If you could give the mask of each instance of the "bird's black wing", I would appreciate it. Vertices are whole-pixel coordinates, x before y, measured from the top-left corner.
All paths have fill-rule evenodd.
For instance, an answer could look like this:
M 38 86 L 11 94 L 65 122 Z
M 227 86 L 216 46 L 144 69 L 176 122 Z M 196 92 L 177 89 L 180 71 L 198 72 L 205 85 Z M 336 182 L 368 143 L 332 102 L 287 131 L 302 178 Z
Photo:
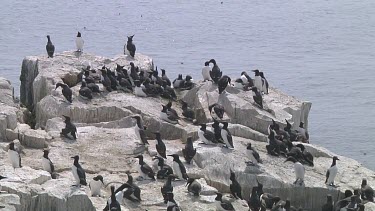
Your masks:
M 260 163 L 261 159 L 260 161 L 260 156 L 258 152 L 254 149 L 252 149 L 252 154 L 257 161 L 258 162 Z
M 224 210 L 233 211 L 235 210 L 233 206 L 230 202 L 221 202 L 221 205 Z
M 148 164 L 144 163 L 141 167 L 141 171 L 148 175 L 149 177 L 153 178 L 155 174 L 154 173 L 152 169 Z
M 142 143 L 145 144 L 149 144 L 147 139 L 146 136 L 145 131 L 141 129 L 139 131 Z
M 326 179 L 325 183 L 327 183 L 330 173 L 329 170 L 329 168 L 326 173 Z
M 126 183 L 124 184 L 123 184 L 115 190 L 114 194 L 115 192 L 115 194 L 123 190 L 127 185 Z
M 214 133 L 210 131 L 206 130 L 203 135 L 204 135 L 205 138 L 210 141 L 214 143 L 217 143 L 217 141 L 216 141 Z
M 234 146 L 233 143 L 233 139 L 231 134 L 228 129 L 227 131 L 226 129 L 227 133 L 227 139 L 229 143 L 231 146 L 229 147 L 233 147 Z
M 51 160 L 48 158 L 48 159 L 50 163 L 51 173 L 55 172 L 54 171 L 54 166 Z
M 77 173 L 80 180 L 80 184 L 83 185 L 87 185 L 86 181 L 86 177 L 84 169 L 79 165 L 81 164 L 78 164 L 77 169 Z
M 164 146 L 162 145 L 157 144 L 156 147 L 157 152 L 164 158 L 166 158 L 166 148 L 164 144 Z

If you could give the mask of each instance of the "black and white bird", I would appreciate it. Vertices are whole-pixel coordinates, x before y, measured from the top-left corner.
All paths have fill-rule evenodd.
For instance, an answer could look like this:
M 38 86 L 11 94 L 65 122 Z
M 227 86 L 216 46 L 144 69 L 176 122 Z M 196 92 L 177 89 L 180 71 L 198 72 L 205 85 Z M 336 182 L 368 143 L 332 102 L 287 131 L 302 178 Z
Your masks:
M 260 72 L 257 68 L 256 70 L 252 70 L 254 73 L 255 71 L 254 85 L 261 94 L 262 91 L 262 79 L 260 75 Z
M 65 99 L 70 103 L 72 103 L 72 91 L 67 84 L 61 83 L 60 82 L 56 84 L 55 90 L 59 87 L 63 88 L 62 89 L 62 93 Z
M 374 191 L 370 185 L 368 185 L 367 180 L 368 179 L 363 179 L 361 185 L 361 198 L 364 200 L 371 201 L 369 202 L 374 202 Z
M 22 168 L 21 162 L 21 158 L 19 149 L 16 147 L 14 142 L 12 140 L 9 144 L 8 155 L 9 160 L 12 165 L 13 168 Z
M 269 85 L 267 79 L 265 77 L 263 72 L 259 72 L 260 78 L 261 76 L 262 84 L 262 90 L 261 90 L 264 94 L 268 94 L 269 92 Z
M 338 168 L 336 164 L 336 161 L 340 159 L 336 156 L 335 156 L 331 159 L 333 159 L 332 163 L 329 169 L 327 170 L 326 175 L 326 179 L 325 183 L 330 186 L 335 186 L 334 183 L 335 178 L 338 172 Z
M 210 73 L 211 71 L 211 67 L 209 66 L 210 62 L 208 61 L 206 61 L 204 65 L 205 65 L 202 69 L 202 74 L 204 83 L 206 81 L 210 81 L 211 79 Z
M 115 193 L 115 187 L 113 186 L 110 187 L 111 191 L 111 196 L 107 203 L 107 206 L 110 208 L 107 210 L 112 211 L 121 211 L 121 206 L 119 201 L 117 201 Z
M 299 135 L 300 136 L 302 140 L 300 141 L 305 142 L 307 142 L 308 144 L 309 140 L 309 134 L 305 128 L 304 127 L 304 123 L 302 122 L 300 122 L 300 124 L 297 130 Z
M 252 78 L 248 75 L 246 71 L 243 71 L 241 74 L 241 78 L 244 84 L 250 87 L 254 86 L 254 83 Z
M 257 87 L 253 86 L 255 87 L 252 87 L 251 89 L 253 92 L 253 99 L 256 104 L 261 108 L 263 109 L 263 100 L 262 96 Z
M 112 90 L 112 85 L 111 80 L 108 75 L 108 72 L 105 66 L 104 66 L 100 69 L 101 73 L 101 82 L 108 92 L 111 92 Z
M 217 84 L 219 80 L 222 76 L 222 73 L 215 60 L 213 59 L 212 58 L 209 62 L 213 64 L 212 70 L 210 72 L 210 76 L 213 81 L 213 82 Z
M 236 179 L 235 173 L 231 170 L 230 171 L 230 184 L 231 182 L 230 187 L 230 191 L 233 197 L 237 199 L 238 199 L 238 198 L 242 200 L 243 199 L 242 194 L 242 189 L 240 185 Z
M 284 162 L 290 161 L 294 163 L 294 168 L 296 179 L 294 183 L 292 183 L 299 186 L 303 186 L 304 184 L 305 169 L 303 165 L 293 157 L 288 157 L 286 161 Z
M 306 149 L 304 145 L 302 144 L 297 144 L 296 147 L 299 147 L 301 149 L 303 156 L 304 160 L 311 166 L 314 166 L 313 160 L 314 158 L 312 154 L 307 150 Z
M 80 32 L 77 33 L 76 41 L 75 39 L 77 50 L 78 52 L 82 52 L 83 51 L 84 41 L 82 37 Z
M 139 173 L 141 178 L 146 179 L 156 180 L 155 179 L 155 174 L 151 167 L 146 163 L 145 163 L 143 159 L 143 155 L 139 155 L 134 158 L 138 158 L 139 160 L 137 167 Z
M 218 192 L 215 194 L 217 195 L 215 199 L 216 209 L 218 211 L 233 211 L 235 210 L 232 204 L 228 201 L 223 201 L 222 198 L 222 194 Z
M 134 88 L 134 95 L 140 97 L 147 97 L 146 88 L 142 86 L 141 85 L 141 84 L 139 80 L 134 80 L 135 87 Z
M 168 78 L 166 74 L 166 70 L 165 69 L 161 69 L 162 73 L 162 77 L 161 78 L 167 86 L 171 86 L 171 82 L 169 78 Z
M 223 76 L 218 80 L 218 84 L 219 94 L 222 94 L 224 90 L 225 90 L 229 83 L 230 86 L 231 82 L 231 78 L 229 76 L 225 75 Z
M 257 165 L 258 163 L 262 163 L 261 159 L 260 158 L 259 153 L 253 148 L 251 143 L 248 143 L 247 146 L 247 151 L 246 149 L 247 156 L 249 159 L 250 160 L 246 162 L 248 166 L 249 165 Z
M 87 185 L 86 178 L 85 170 L 83 169 L 79 163 L 79 156 L 77 155 L 73 157 L 70 158 L 74 159 L 73 165 L 72 168 L 72 172 L 74 179 L 75 177 L 76 183 L 74 186 L 78 186 L 80 187 L 82 185 L 86 186 Z
M 156 156 L 152 159 L 155 160 L 157 162 L 156 165 L 158 170 L 157 173 L 157 178 L 160 179 L 164 179 L 170 175 L 173 174 L 173 170 L 170 166 L 166 164 L 164 159 L 162 157 Z
M 193 194 L 195 196 L 199 196 L 202 189 L 202 187 L 200 183 L 195 179 L 193 178 L 189 178 L 186 184 L 187 188 L 189 193 Z
M 189 108 L 187 103 L 183 101 L 181 101 L 182 107 L 182 115 L 186 118 L 191 121 L 194 121 L 195 119 L 195 113 L 193 109 Z
M 89 186 L 91 193 L 91 195 L 92 197 L 99 196 L 100 198 L 101 194 L 101 189 L 104 185 L 103 178 L 101 175 L 98 175 L 91 180 L 93 181 L 90 181 Z
M 65 124 L 65 128 L 63 128 L 60 134 L 67 138 L 76 140 L 78 135 L 77 133 L 77 129 L 76 126 L 72 123 L 70 117 L 63 115 L 64 119 L 65 118 L 64 122 Z
M 221 127 L 219 122 L 215 120 L 214 119 L 214 123 L 211 126 L 213 130 L 214 136 L 215 134 L 215 139 L 218 143 L 222 143 L 225 144 L 225 143 L 222 138 L 221 131 L 222 131 L 222 127 Z M 223 147 L 227 147 L 227 145 L 223 145 Z
M 167 106 L 162 105 L 162 109 L 160 113 L 160 119 L 169 123 L 176 124 L 178 124 L 178 116 L 176 116 L 173 112 L 169 111 L 168 110 Z
M 262 196 L 258 193 L 258 187 L 252 187 L 252 189 L 250 197 L 248 203 L 248 205 L 251 211 L 259 211 L 261 207 L 262 206 L 261 201 Z
M 182 76 L 182 74 L 179 74 L 177 78 L 174 80 L 172 84 L 173 84 L 173 88 L 178 89 L 182 87 L 184 80 Z
M 333 199 L 331 194 L 329 194 L 327 195 L 327 199 L 326 203 L 322 206 L 322 211 L 333 211 L 334 207 L 334 204 Z
M 138 138 L 141 142 L 142 145 L 149 145 L 148 141 L 146 137 L 145 131 L 145 127 L 142 120 L 141 116 L 135 115 L 137 116 L 133 116 L 130 118 L 136 119 L 136 124 L 134 128 L 135 129 L 135 133 Z
M 168 193 L 173 193 L 173 189 L 172 180 L 176 178 L 176 176 L 172 174 L 170 175 L 168 175 L 167 179 L 163 186 L 161 187 L 161 191 L 164 201 L 165 205 L 168 201 Z
M 209 108 L 210 114 L 213 119 L 219 122 L 221 122 L 224 116 L 225 111 L 223 106 L 221 104 L 215 103 L 209 106 Z
M 86 82 L 83 81 L 80 88 L 79 93 L 80 97 L 84 98 L 82 99 L 90 100 L 94 97 L 92 95 L 92 91 L 89 87 L 88 89 Z
M 47 55 L 48 53 L 48 58 L 53 58 L 55 49 L 55 47 L 52 43 L 49 35 L 47 35 L 47 39 L 48 39 L 46 47 Z
M 193 147 L 193 144 L 192 137 L 188 137 L 187 140 L 186 145 L 185 143 L 185 147 L 183 150 L 182 148 L 182 152 L 186 162 L 189 164 L 191 164 L 191 162 L 194 157 L 196 153 L 196 148 Z
M 127 173 L 128 179 L 126 183 L 126 184 L 130 185 L 132 189 L 130 195 L 127 195 L 125 192 L 123 196 L 129 200 L 133 201 L 137 201 L 137 202 L 141 201 L 141 191 L 139 187 L 134 183 L 132 175 L 129 173 Z M 122 188 L 121 186 L 118 188 Z
M 228 122 L 223 122 L 223 127 L 221 129 L 221 137 L 224 142 L 225 146 L 230 149 L 234 149 L 233 141 L 232 136 L 229 130 L 228 129 Z
M 117 201 L 121 204 L 123 203 L 123 200 L 124 198 L 129 200 L 133 202 L 139 202 L 140 200 L 140 191 L 139 187 L 138 189 L 128 183 L 125 183 L 123 184 L 115 190 L 115 196 Z
M 166 105 L 168 112 L 171 112 L 178 120 L 179 118 L 178 114 L 176 110 L 172 108 L 172 101 L 169 101 Z
M 55 171 L 54 166 L 52 162 L 49 157 L 49 151 L 48 149 L 44 149 L 43 151 L 44 153 L 42 159 L 42 164 L 43 170 L 44 170 L 50 173 L 52 178 L 52 179 L 56 179 Z
M 184 165 L 179 158 L 179 155 L 175 154 L 171 154 L 173 155 L 167 155 L 173 157 L 173 162 L 172 166 L 174 174 L 179 178 L 177 179 L 183 180 L 187 180 L 189 178 L 187 174 L 186 169 Z
M 136 50 L 136 47 L 134 43 L 133 44 L 133 39 L 134 35 L 130 36 L 127 37 L 127 42 L 125 50 L 125 54 L 130 56 L 134 58 Z
M 198 131 L 198 136 L 203 143 L 209 145 L 214 145 L 218 143 L 216 139 L 214 133 L 206 129 L 206 124 L 201 124 L 201 126 L 199 130 Z
M 168 193 L 167 211 L 179 211 L 181 210 L 179 206 L 175 200 L 174 199 L 174 194 L 172 193 Z
M 158 154 L 162 157 L 166 159 L 167 159 L 166 154 L 166 147 L 162 139 L 161 138 L 161 134 L 159 132 L 155 132 L 156 140 L 157 141 L 156 144 L 156 149 Z

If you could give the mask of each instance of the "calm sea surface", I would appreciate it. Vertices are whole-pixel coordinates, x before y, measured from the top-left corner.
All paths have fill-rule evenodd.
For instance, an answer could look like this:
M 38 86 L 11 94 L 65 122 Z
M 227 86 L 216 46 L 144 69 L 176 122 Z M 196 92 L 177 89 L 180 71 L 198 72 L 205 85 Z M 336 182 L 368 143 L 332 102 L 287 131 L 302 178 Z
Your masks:
M 46 35 L 50 34 L 57 52 L 75 49 L 74 41 L 77 30 L 81 31 L 85 42 L 85 51 L 109 57 L 122 53 L 126 35 L 135 34 L 134 40 L 139 52 L 152 56 L 159 67 L 166 69 L 170 78 L 175 78 L 177 73 L 189 73 L 196 78 L 201 78 L 200 72 L 204 61 L 214 57 L 223 72 L 234 77 L 242 71 L 257 68 L 263 70 L 271 85 L 279 88 L 287 93 L 312 102 L 313 106 L 310 115 L 309 129 L 312 143 L 326 147 L 339 154 L 351 157 L 360 161 L 370 168 L 375 169 L 375 139 L 375 1 L 371 0 L 291 0 L 285 1 L 255 0 L 251 1 L 223 0 L 223 4 L 217 0 L 186 1 L 180 0 L 135 1 L 75 0 L 58 1 L 54 0 L 15 1 L 11 0 L 1 0 L 0 27 L 0 75 L 10 79 L 15 86 L 19 86 L 19 76 L 22 59 L 28 55 L 45 54 Z

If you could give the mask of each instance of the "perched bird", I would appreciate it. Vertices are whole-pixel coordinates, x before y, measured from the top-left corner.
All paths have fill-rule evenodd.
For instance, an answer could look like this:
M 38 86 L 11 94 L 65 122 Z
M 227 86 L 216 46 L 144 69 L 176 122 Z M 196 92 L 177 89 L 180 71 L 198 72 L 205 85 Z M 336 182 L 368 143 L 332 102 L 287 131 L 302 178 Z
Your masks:
M 47 39 L 48 39 L 46 47 L 47 55 L 48 53 L 48 58 L 53 58 L 55 49 L 55 47 L 52 43 L 49 35 L 47 35 Z
M 254 85 L 253 79 L 248 75 L 246 71 L 243 71 L 241 74 L 241 78 L 244 84 L 248 85 L 249 87 L 253 87 Z
M 369 202 L 374 202 L 374 191 L 367 183 L 367 179 L 363 179 L 362 181 L 361 188 L 361 198 L 364 200 L 371 201 Z
M 159 155 L 164 158 L 167 159 L 166 154 L 166 147 L 164 143 L 161 138 L 161 136 L 159 132 L 155 132 L 157 143 L 156 144 L 156 149 Z
M 195 84 L 194 83 L 192 77 L 190 75 L 186 75 L 185 79 L 184 79 L 180 88 L 183 90 L 189 90 L 193 88 Z
M 130 72 L 129 74 L 131 82 L 134 83 L 134 81 L 139 80 L 141 84 L 142 82 L 143 84 L 143 80 L 140 79 L 140 75 L 138 75 L 138 68 L 136 67 L 135 66 L 133 62 L 130 62 Z M 143 73 L 142 71 L 141 73 Z
M 133 44 L 133 39 L 134 35 L 126 37 L 128 38 L 126 46 L 125 54 L 130 56 L 134 58 L 136 50 L 136 47 L 134 43 Z
M 44 170 L 50 173 L 52 178 L 52 179 L 56 179 L 56 175 L 54 174 L 55 172 L 54 166 L 52 162 L 49 157 L 49 151 L 48 149 L 44 149 L 43 152 L 44 152 L 42 160 L 42 164 L 43 170 Z
M 168 78 L 166 74 L 165 69 L 161 69 L 162 73 L 162 77 L 161 78 L 163 81 L 167 86 L 171 86 L 171 82 L 169 78 Z
M 9 144 L 8 155 L 8 157 L 11 163 L 13 168 L 22 168 L 21 162 L 21 158 L 19 150 L 15 146 L 15 144 L 12 140 Z
M 134 80 L 135 87 L 134 88 L 134 94 L 139 97 L 147 97 L 146 90 L 145 88 L 141 86 L 141 84 L 139 80 Z
M 172 108 L 172 101 L 169 101 L 166 105 L 166 107 L 168 111 L 168 112 L 172 113 L 175 117 L 177 117 L 178 120 L 179 118 L 178 114 L 176 110 Z
M 148 141 L 146 137 L 145 130 L 145 126 L 143 124 L 141 116 L 136 115 L 131 117 L 131 118 L 136 119 L 135 132 L 136 135 L 141 142 L 142 145 L 149 145 Z
M 64 119 L 65 118 L 64 122 L 65 124 L 65 128 L 63 128 L 60 134 L 67 138 L 72 139 L 77 139 L 77 130 L 76 126 L 72 123 L 70 117 L 63 115 Z M 69 135 L 70 133 L 71 137 L 67 135 Z
M 174 89 L 172 87 L 168 86 L 166 81 L 162 81 L 164 82 L 162 86 L 163 90 L 163 91 L 160 96 L 167 99 L 175 101 L 177 100 L 177 96 Z
M 218 192 L 215 194 L 217 195 L 215 199 L 216 209 L 218 211 L 235 211 L 235 210 L 232 204 L 228 201 L 223 201 L 222 198 L 222 194 Z
M 238 89 L 243 90 L 244 88 L 244 83 L 242 79 L 240 78 L 239 78 L 235 80 L 234 83 L 234 87 Z
M 111 92 L 112 91 L 112 87 L 111 80 L 108 75 L 108 71 L 107 71 L 105 66 L 104 65 L 100 71 L 101 71 L 101 82 L 108 92 Z
M 253 92 L 253 99 L 255 103 L 263 109 L 263 99 L 261 94 L 258 90 L 257 87 L 252 87 L 251 89 Z
M 84 86 L 88 87 L 91 91 L 93 93 L 99 93 L 101 92 L 99 88 L 99 86 L 94 83 L 88 83 L 88 84 L 84 81 L 82 81 L 82 86 Z
M 251 211 L 259 211 L 262 205 L 261 204 L 260 197 L 261 199 L 261 197 L 258 192 L 258 188 L 256 187 L 252 187 L 252 189 L 249 201 L 248 200 L 248 205 Z
M 144 179 L 148 179 L 155 180 L 155 176 L 154 178 L 155 173 L 154 172 L 150 166 L 144 162 L 143 157 L 143 155 L 137 155 L 139 156 L 134 157 L 139 159 L 138 167 L 138 171 L 140 175 L 140 177 Z
M 139 187 L 138 189 L 135 188 L 131 185 L 127 183 L 125 183 L 123 184 L 115 190 L 115 192 L 116 200 L 121 204 L 124 198 L 125 198 L 133 202 L 139 202 L 140 200 L 140 191 Z
M 87 86 L 86 82 L 83 81 L 80 88 L 79 93 L 79 94 L 83 99 L 87 99 L 91 100 L 93 98 L 92 94 L 92 90 L 89 88 Z
M 179 156 L 180 155 L 175 154 L 169 155 L 167 155 L 173 157 L 173 164 L 172 166 L 174 174 L 181 180 L 187 180 L 188 178 L 188 177 L 185 166 L 184 167 L 183 163 L 180 161 Z
M 121 211 L 121 207 L 119 202 L 117 201 L 115 193 L 115 187 L 113 186 L 111 186 L 111 196 L 109 201 L 108 199 L 108 203 L 109 209 L 111 211 Z
M 269 85 L 267 79 L 265 77 L 263 72 L 259 72 L 260 78 L 261 76 L 262 84 L 262 89 L 261 91 L 266 94 L 267 94 L 269 93 L 268 89 L 269 91 Z
M 80 187 L 82 185 L 86 186 L 87 184 L 86 179 L 86 175 L 84 170 L 79 163 L 79 156 L 77 155 L 73 157 L 70 158 L 74 159 L 74 162 L 72 168 L 72 172 L 74 177 L 76 181 L 76 185 L 74 186 L 78 186 Z
M 92 197 L 99 196 L 100 198 L 101 194 L 101 189 L 104 185 L 103 178 L 101 175 L 98 175 L 91 180 L 93 181 L 90 181 L 89 186 L 91 193 L 91 195 Z
M 184 81 L 182 77 L 182 74 L 180 74 L 179 73 L 178 78 L 175 79 L 172 84 L 173 84 L 173 88 L 177 89 L 181 88 L 182 84 L 183 86 L 183 81 Z
M 187 103 L 183 101 L 181 101 L 182 107 L 182 112 L 183 110 L 182 114 L 184 117 L 191 121 L 194 121 L 195 119 L 195 113 L 193 109 L 189 108 Z
M 327 201 L 322 207 L 322 211 L 333 211 L 334 205 L 333 199 L 331 194 L 328 194 L 327 197 Z
M 209 108 L 210 114 L 213 119 L 220 122 L 223 119 L 225 111 L 224 108 L 221 104 L 215 103 L 209 106 Z
M 168 175 L 167 179 L 163 186 L 161 188 L 161 192 L 164 199 L 164 200 L 165 205 L 168 201 L 168 193 L 173 193 L 173 189 L 172 180 L 176 178 L 176 176 L 172 174 L 171 174 L 169 175 Z
M 226 147 L 230 149 L 234 149 L 233 141 L 232 136 L 229 130 L 228 129 L 228 122 L 223 122 L 223 127 L 221 129 L 221 137 L 224 142 Z
M 160 114 L 160 118 L 164 121 L 174 124 L 177 124 L 178 122 L 178 117 L 173 114 L 173 112 L 168 111 L 167 107 L 163 105 L 162 104 L 162 109 Z
M 157 160 L 157 169 L 158 167 L 157 178 L 160 179 L 164 179 L 170 175 L 173 174 L 173 170 L 169 165 L 165 164 L 164 159 L 162 157 L 156 156 L 152 159 L 155 160 Z
M 300 186 L 304 185 L 304 182 L 305 170 L 304 166 L 293 157 L 288 157 L 286 161 L 284 162 L 290 161 L 294 163 L 294 169 L 296 177 L 296 179 L 294 183 L 292 183 L 296 185 L 298 184 Z
M 313 160 L 313 156 L 309 151 L 304 148 L 306 147 L 302 144 L 297 144 L 296 147 L 299 147 L 301 150 L 302 151 L 304 160 L 311 166 L 314 166 Z
M 78 32 L 77 35 L 76 40 L 76 44 L 77 50 L 78 52 L 82 52 L 83 51 L 84 41 L 82 37 L 80 32 Z
M 238 199 L 238 198 L 242 200 L 243 199 L 242 194 L 242 189 L 240 185 L 236 179 L 235 174 L 231 169 L 230 171 L 230 180 L 231 182 L 230 187 L 230 191 L 234 198 Z
M 284 143 L 281 141 L 276 139 L 275 137 L 275 133 L 272 129 L 268 137 L 269 146 L 268 144 L 266 147 L 268 154 L 270 154 L 274 156 L 278 156 L 281 154 L 281 150 L 282 151 L 286 151 L 286 147 L 284 147 Z M 283 147 L 283 150 L 282 149 Z
M 199 196 L 202 189 L 202 187 L 200 183 L 195 179 L 193 178 L 189 178 L 186 184 L 187 188 L 189 193 L 193 194 L 195 196 Z
M 225 75 L 223 76 L 218 80 L 218 84 L 219 94 L 223 93 L 223 92 L 226 88 L 228 85 L 229 84 L 231 83 L 231 78 L 229 76 Z
M 179 211 L 181 210 L 177 203 L 174 199 L 174 197 L 173 193 L 169 192 L 171 193 L 168 193 L 167 211 Z
M 107 75 L 111 83 L 111 89 L 113 90 L 117 90 L 118 82 L 116 78 L 115 72 L 112 72 L 110 69 L 106 68 L 107 70 Z
M 202 74 L 204 82 L 206 81 L 210 81 L 211 79 L 210 73 L 211 71 L 211 67 L 209 66 L 210 62 L 208 61 L 206 61 L 204 65 L 205 65 L 202 69 Z
M 201 124 L 201 127 L 198 131 L 198 136 L 203 143 L 205 144 L 212 145 L 217 144 L 217 139 L 216 141 L 214 133 L 208 130 L 206 130 L 206 124 Z
M 213 59 L 212 58 L 209 62 L 213 64 L 212 70 L 210 72 L 210 76 L 213 81 L 213 82 L 217 84 L 219 80 L 222 76 L 222 73 L 215 60 Z
M 292 126 L 285 118 L 287 125 L 284 129 L 284 131 L 286 131 L 287 132 L 289 136 L 289 140 L 292 142 L 297 141 L 297 134 L 293 129 L 292 131 Z
M 260 75 L 260 72 L 257 68 L 256 70 L 252 70 L 254 73 L 255 71 L 254 85 L 260 93 L 262 90 L 262 79 Z
M 133 182 L 133 177 L 128 173 L 127 172 L 128 177 L 128 181 L 125 183 L 130 185 L 132 189 L 132 191 L 131 195 L 127 196 L 128 195 L 124 194 L 124 197 L 132 201 L 139 201 L 137 202 L 141 201 L 141 196 L 140 198 L 141 191 L 139 187 Z
M 72 103 L 72 91 L 67 84 L 61 83 L 60 82 L 56 84 L 55 90 L 59 87 L 63 88 L 62 89 L 62 93 L 66 100 L 70 103 Z
M 182 148 L 182 152 L 186 162 L 189 164 L 191 164 L 191 162 L 194 157 L 196 153 L 196 149 L 193 146 L 193 142 L 191 137 L 189 137 L 188 136 L 187 141 L 185 145 L 185 147 L 183 150 Z
M 302 122 L 300 122 L 300 124 L 297 130 L 299 135 L 300 136 L 302 140 L 300 141 L 305 142 L 309 143 L 308 142 L 309 140 L 309 135 L 308 133 L 304 127 L 304 123 Z
M 252 149 L 252 145 L 253 144 L 249 143 L 247 145 L 247 150 L 246 152 L 248 157 L 250 161 L 247 162 L 248 165 L 257 165 L 258 163 L 262 163 L 261 159 L 260 158 L 259 154 L 253 147 Z
M 334 155 L 333 160 L 331 166 L 327 171 L 326 175 L 326 179 L 325 183 L 330 186 L 334 186 L 334 180 L 338 172 L 338 167 L 337 169 L 336 161 L 340 159 L 339 158 L 335 156 Z
M 94 83 L 95 85 L 95 79 L 94 77 L 90 75 L 90 71 L 89 68 L 91 67 L 88 67 L 88 69 L 85 69 L 82 77 L 82 81 L 83 81 L 87 83 Z
M 221 127 L 219 122 L 215 120 L 214 119 L 214 123 L 210 126 L 213 128 L 213 132 L 215 136 L 215 140 L 219 143 L 221 143 L 225 144 L 225 142 L 223 141 L 221 133 L 222 129 L 222 127 Z M 228 147 L 225 145 L 224 145 L 224 147 Z

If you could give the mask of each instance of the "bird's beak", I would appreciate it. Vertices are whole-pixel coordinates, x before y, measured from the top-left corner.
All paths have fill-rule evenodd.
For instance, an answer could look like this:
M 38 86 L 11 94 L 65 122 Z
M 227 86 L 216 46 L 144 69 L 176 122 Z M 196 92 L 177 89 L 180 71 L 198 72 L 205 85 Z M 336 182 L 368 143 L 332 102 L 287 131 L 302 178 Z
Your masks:
M 73 159 L 76 157 L 71 157 Z

